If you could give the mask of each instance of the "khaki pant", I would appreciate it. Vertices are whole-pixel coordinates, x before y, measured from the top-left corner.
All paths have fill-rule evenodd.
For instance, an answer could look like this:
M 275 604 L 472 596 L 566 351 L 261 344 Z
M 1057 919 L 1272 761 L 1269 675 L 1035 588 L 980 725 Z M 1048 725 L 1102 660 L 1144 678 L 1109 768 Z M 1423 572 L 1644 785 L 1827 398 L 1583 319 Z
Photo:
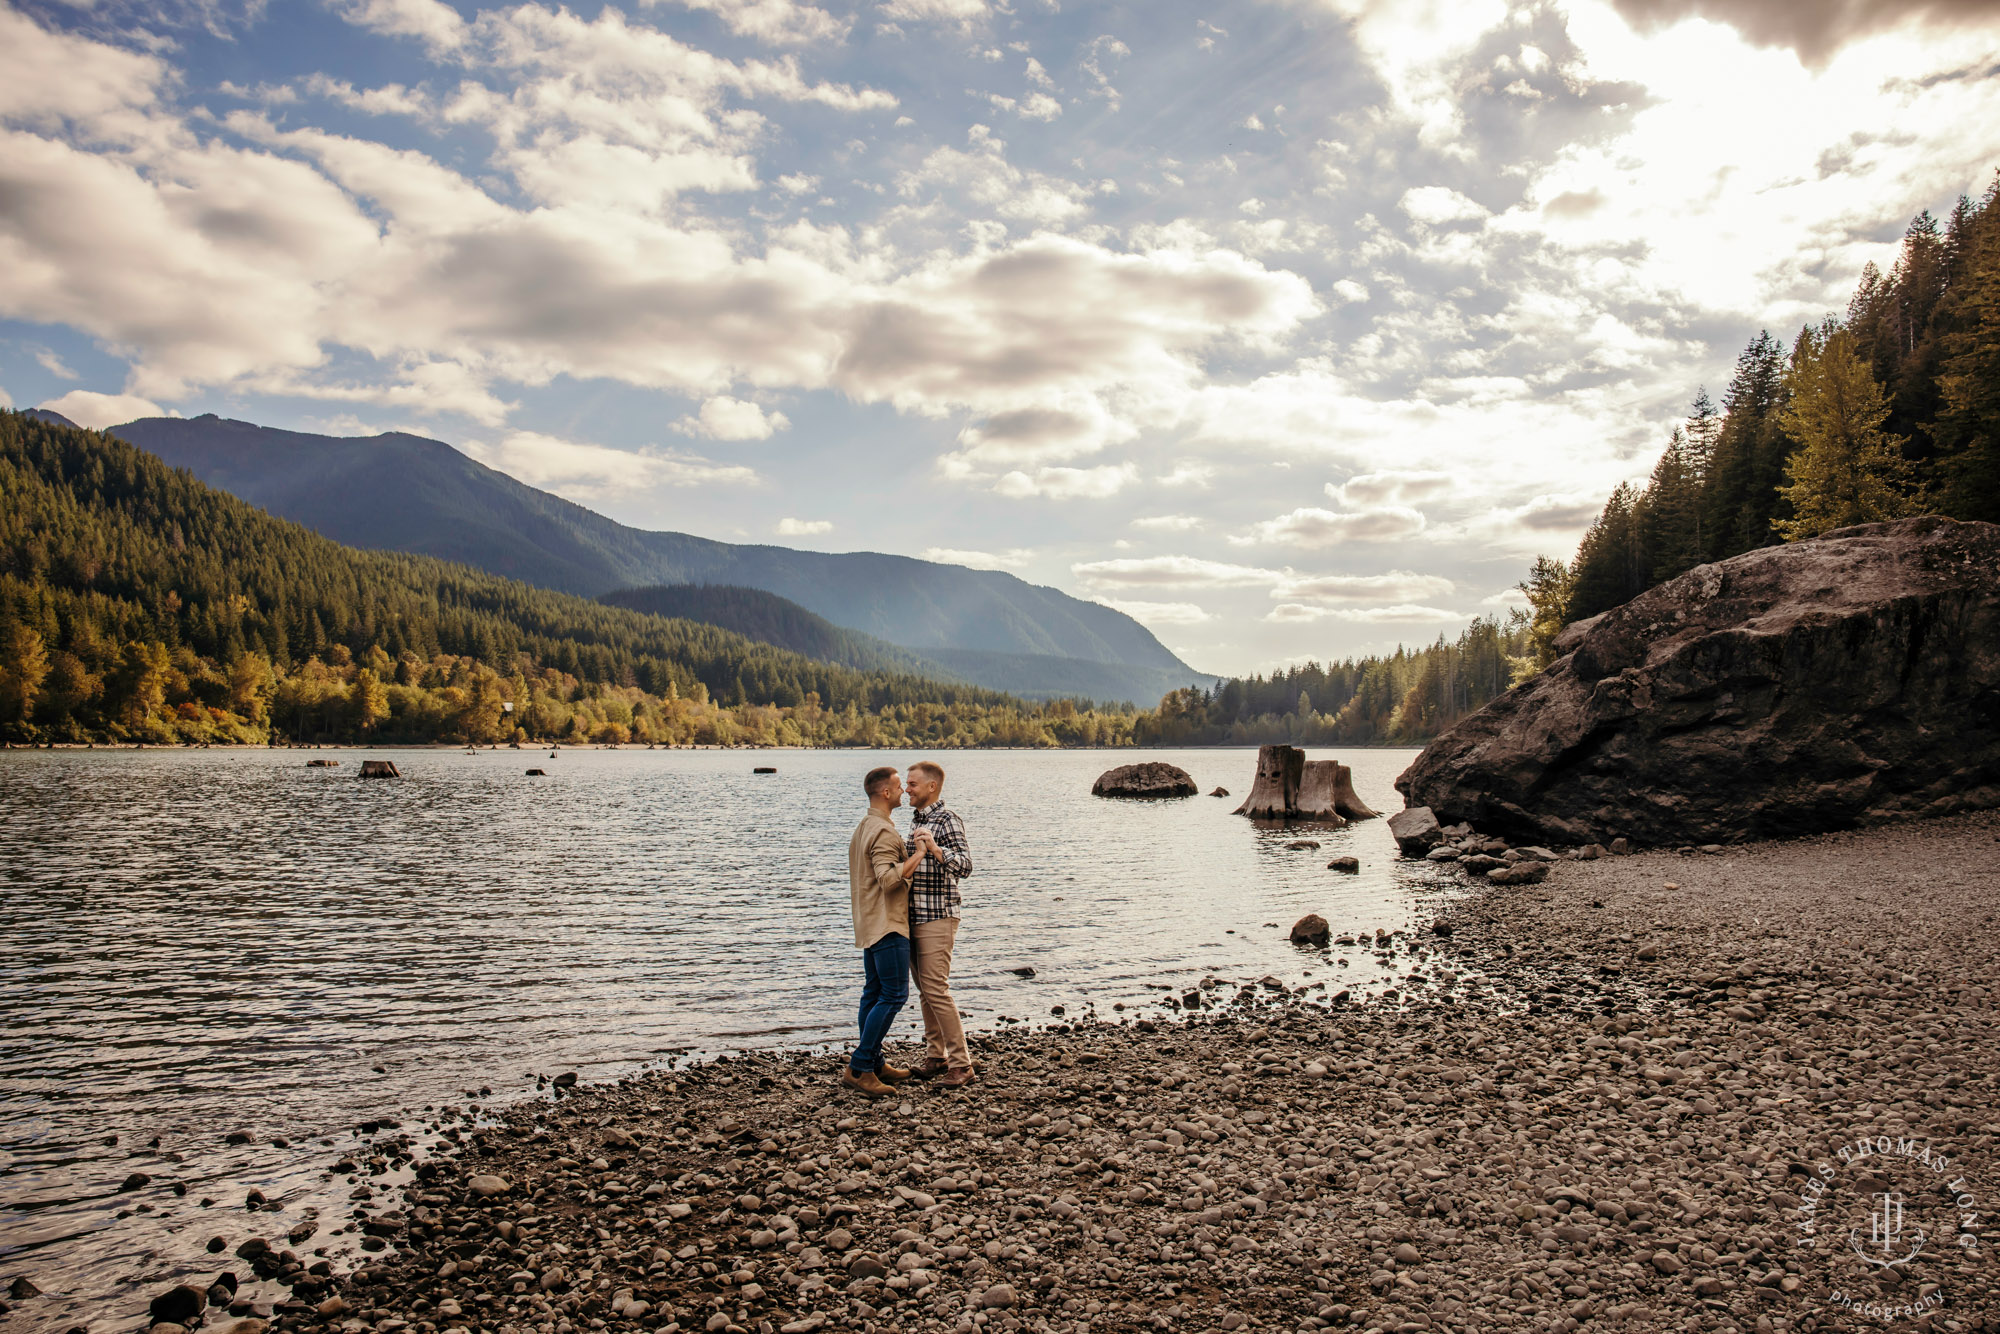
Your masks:
M 912 932 L 912 970 L 917 984 L 926 1037 L 927 1057 L 942 1058 L 950 1069 L 971 1069 L 972 1064 L 955 1000 L 949 986 L 952 953 L 959 921 L 956 917 L 914 924 Z

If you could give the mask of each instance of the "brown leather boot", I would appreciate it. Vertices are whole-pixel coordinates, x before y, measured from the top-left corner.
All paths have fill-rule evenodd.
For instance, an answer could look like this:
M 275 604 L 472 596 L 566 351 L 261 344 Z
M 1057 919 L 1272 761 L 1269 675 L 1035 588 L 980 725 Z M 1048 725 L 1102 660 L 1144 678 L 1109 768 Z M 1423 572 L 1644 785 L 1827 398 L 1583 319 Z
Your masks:
M 944 1074 L 949 1068 L 944 1058 L 929 1056 L 919 1065 L 913 1068 L 913 1076 L 919 1078 L 929 1078 Z
M 842 1071 L 841 1082 L 844 1086 L 858 1091 L 871 1098 L 890 1096 L 894 1091 L 872 1072 L 856 1075 L 850 1067 Z
M 912 1077 L 913 1072 L 908 1069 L 896 1067 L 884 1061 L 877 1069 L 876 1073 L 885 1084 L 892 1085 L 899 1085 Z
M 952 1089 L 962 1088 L 973 1082 L 974 1072 L 970 1067 L 949 1069 L 939 1082 L 941 1087 Z

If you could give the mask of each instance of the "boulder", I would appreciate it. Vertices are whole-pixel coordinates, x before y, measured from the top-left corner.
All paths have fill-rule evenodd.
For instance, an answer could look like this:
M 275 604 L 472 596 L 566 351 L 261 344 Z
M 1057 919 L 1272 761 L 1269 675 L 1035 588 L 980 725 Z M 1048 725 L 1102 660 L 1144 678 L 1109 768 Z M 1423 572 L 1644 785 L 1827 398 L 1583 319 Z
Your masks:
M 1350 855 L 1336 857 L 1328 863 L 1327 869 L 1349 874 L 1358 874 L 1360 867 L 1358 858 Z
M 149 1304 L 150 1323 L 157 1325 L 170 1323 L 185 1327 L 193 1325 L 201 1316 L 207 1306 L 206 1294 L 202 1290 L 183 1284 L 174 1287 L 154 1297 Z
M 1259 748 L 1257 769 L 1250 794 L 1236 812 L 1257 819 L 1284 819 L 1293 812 L 1300 787 L 1304 763 L 1304 753 L 1298 748 L 1280 745 L 1266 745 Z
M 1225 798 L 1230 795 L 1229 790 L 1220 786 L 1218 786 L 1211 791 L 1210 796 L 1216 798 Z
M 1308 914 L 1297 921 L 1291 929 L 1289 937 L 1291 943 L 1323 946 L 1327 944 L 1330 938 L 1330 925 L 1324 917 L 1316 913 Z
M 1410 858 L 1423 858 L 1443 840 L 1441 828 L 1430 807 L 1418 805 L 1388 816 L 1388 829 L 1403 855 Z
M 1091 789 L 1095 796 L 1149 799 L 1194 796 L 1198 790 L 1189 773 L 1177 766 L 1161 762 L 1144 762 L 1114 768 L 1101 775 Z
M 1562 634 L 1553 665 L 1468 718 L 1428 746 L 1396 783 L 1409 802 L 1524 842 L 1676 846 L 1802 835 L 1873 822 L 2000 806 L 2000 526 L 1924 517 L 1847 529 L 1701 566 Z
M 1341 826 L 1347 823 L 1337 809 L 1340 764 L 1329 759 L 1303 762 L 1299 787 L 1290 813 L 1294 816 Z

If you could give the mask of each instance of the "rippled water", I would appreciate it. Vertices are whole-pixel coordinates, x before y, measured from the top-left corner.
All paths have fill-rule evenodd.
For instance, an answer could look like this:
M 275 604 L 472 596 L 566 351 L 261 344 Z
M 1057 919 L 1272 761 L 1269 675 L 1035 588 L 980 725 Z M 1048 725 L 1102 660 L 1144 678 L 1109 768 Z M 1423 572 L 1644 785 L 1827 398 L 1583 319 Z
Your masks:
M 25 1273 L 50 1294 L 18 1313 L 40 1328 L 129 1326 L 134 1288 L 213 1265 L 199 1249 L 220 1218 L 199 1200 L 240 1202 L 247 1187 L 304 1200 L 333 1139 L 362 1121 L 435 1104 L 524 1095 L 540 1072 L 606 1078 L 675 1052 L 845 1041 L 860 980 L 848 915 L 845 843 L 864 806 L 857 780 L 870 766 L 919 758 L 901 753 L 623 751 L 367 752 L 399 763 L 402 781 L 360 781 L 358 752 L 313 752 L 342 766 L 308 770 L 299 751 L 0 752 L 0 1149 L 0 1281 Z M 1335 959 L 1287 945 L 1284 928 L 1308 910 L 1325 914 L 1336 931 L 1406 927 L 1430 868 L 1398 863 L 1382 820 L 1329 831 L 1253 824 L 1231 814 L 1238 799 L 1134 803 L 1090 798 L 1091 780 L 1129 753 L 946 753 L 947 800 L 966 820 L 975 858 L 953 975 L 969 1027 L 1049 1014 L 1050 1006 L 1150 1007 L 1162 990 L 1210 975 L 1354 984 L 1382 977 L 1367 953 Z M 1249 788 L 1254 751 L 1147 752 L 1185 767 L 1202 787 Z M 1391 785 L 1414 751 L 1343 752 L 1363 798 L 1384 811 L 1401 808 Z M 1326 871 L 1328 858 L 1358 854 L 1359 877 Z M 119 1193 L 131 1171 L 157 1178 L 151 1189 Z M 227 1149 L 221 1136 L 241 1128 L 257 1142 Z M 1302 835 L 1324 844 L 1317 852 L 1285 850 Z M 897 1034 L 921 1030 L 913 1003 Z

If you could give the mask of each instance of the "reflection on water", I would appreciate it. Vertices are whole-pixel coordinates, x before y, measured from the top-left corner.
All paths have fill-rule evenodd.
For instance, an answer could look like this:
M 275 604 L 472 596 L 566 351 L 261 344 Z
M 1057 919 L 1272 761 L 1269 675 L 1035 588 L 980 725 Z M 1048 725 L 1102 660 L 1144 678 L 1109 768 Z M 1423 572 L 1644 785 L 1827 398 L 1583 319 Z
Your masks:
M 0 1262 L 78 1300 L 191 1263 L 216 1220 L 197 1200 L 297 1190 L 328 1152 L 303 1140 L 426 1104 L 521 1095 L 541 1072 L 604 1077 L 678 1051 L 843 1041 L 860 977 L 848 919 L 845 842 L 864 805 L 858 777 L 876 763 L 908 764 L 914 752 L 393 752 L 402 781 L 360 781 L 358 752 L 313 752 L 342 765 L 308 770 L 299 752 L 9 752 L 0 755 L 0 937 L 6 947 L 0 1052 Z M 1254 825 L 1231 814 L 1255 767 L 1251 751 L 1150 752 L 1240 796 L 1137 804 L 1089 797 L 1097 773 L 1132 756 L 1098 752 L 945 754 L 948 800 L 966 819 L 976 861 L 955 961 L 955 987 L 971 1028 L 1048 1014 L 1052 1004 L 1141 1007 L 1206 975 L 1350 984 L 1378 975 L 1368 953 L 1322 955 L 1286 945 L 1285 927 L 1316 910 L 1339 931 L 1404 927 L 1429 867 L 1397 865 L 1383 821 L 1316 833 L 1318 852 L 1284 849 L 1302 830 Z M 1385 811 L 1402 805 L 1391 785 L 1414 751 L 1347 752 L 1362 799 Z M 188 1196 L 116 1190 L 133 1170 L 188 1185 Z M 1364 865 L 1358 877 L 1327 871 L 1327 859 L 1352 851 Z M 256 1136 L 250 1146 L 223 1146 L 234 1129 Z M 913 1003 L 898 1034 L 920 1026 Z

